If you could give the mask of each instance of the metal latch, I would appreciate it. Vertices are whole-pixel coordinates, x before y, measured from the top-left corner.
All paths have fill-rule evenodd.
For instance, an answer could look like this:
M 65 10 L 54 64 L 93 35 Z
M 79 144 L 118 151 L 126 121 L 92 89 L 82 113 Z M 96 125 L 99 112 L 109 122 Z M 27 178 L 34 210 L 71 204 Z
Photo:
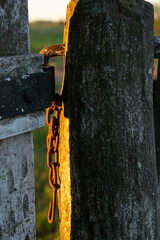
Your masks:
M 0 119 L 17 116 L 17 115 L 24 114 L 44 109 L 50 106 L 51 101 L 54 97 L 55 93 L 55 85 L 54 70 L 54 66 L 52 69 L 48 69 L 48 71 L 41 72 L 14 77 L 0 78 Z
M 56 76 L 53 74 L 54 70 L 54 66 L 49 65 L 49 60 L 51 57 L 64 56 L 65 54 L 65 45 L 63 44 L 55 44 L 57 45 L 48 46 L 44 48 L 40 51 L 40 55 L 41 53 L 44 57 L 44 64 L 42 66 L 43 71 L 48 71 L 48 70 L 52 73 L 50 74 Z M 61 96 L 57 93 L 55 93 L 53 99 L 52 97 L 52 102 L 55 101 L 55 104 L 59 106 L 61 106 L 62 102 L 62 96 Z M 55 78 L 54 80 L 54 85 L 55 83 Z
M 0 119 L 10 117 L 14 117 L 18 115 L 25 114 L 33 112 L 44 109 L 51 106 L 51 101 L 56 101 L 56 104 L 59 105 L 61 104 L 61 96 L 55 93 L 55 70 L 54 66 L 49 66 L 48 63 L 50 57 L 59 56 L 63 56 L 65 51 L 65 46 L 62 44 L 58 45 L 55 45 L 47 47 L 41 50 L 40 54 L 43 54 L 44 58 L 44 63 L 42 67 L 43 71 L 41 72 L 30 74 L 24 74 L 21 76 L 2 78 L 0 78 Z

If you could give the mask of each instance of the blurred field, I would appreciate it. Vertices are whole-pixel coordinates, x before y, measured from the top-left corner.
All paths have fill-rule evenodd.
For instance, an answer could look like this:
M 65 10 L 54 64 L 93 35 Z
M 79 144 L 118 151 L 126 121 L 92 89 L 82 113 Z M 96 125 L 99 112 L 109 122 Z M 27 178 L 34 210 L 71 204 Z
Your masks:
M 155 35 L 160 36 L 160 4 L 158 3 L 156 4 L 154 4 L 154 18 L 155 16 L 154 25 L 154 31 Z
M 55 44 L 59 44 L 63 43 L 63 35 L 64 23 L 62 22 L 55 23 L 53 22 L 42 22 L 38 21 L 30 24 L 30 31 L 31 53 L 39 53 L 41 49 L 47 46 L 53 45 Z M 62 68 L 62 61 L 59 57 L 55 59 L 55 61 L 57 66 L 61 66 Z
M 46 150 L 47 152 L 46 143 L 46 138 L 48 129 L 46 125 L 45 127 L 34 131 L 33 135 L 34 137 L 34 144 L 35 166 L 35 179 L 36 201 L 36 214 L 37 236 L 37 240 L 59 240 L 59 226 L 58 213 L 58 209 L 56 209 L 56 219 L 54 224 L 50 225 L 47 220 L 48 209 L 50 201 L 52 198 L 52 190 L 48 182 L 48 175 L 49 171 L 46 162 Z M 30 23 L 30 43 L 31 53 L 38 53 L 43 48 L 50 45 L 63 43 L 63 31 L 64 25 L 63 23 L 41 22 Z M 50 62 L 56 66 L 56 92 L 60 92 L 63 73 L 63 61 L 62 57 L 55 58 Z

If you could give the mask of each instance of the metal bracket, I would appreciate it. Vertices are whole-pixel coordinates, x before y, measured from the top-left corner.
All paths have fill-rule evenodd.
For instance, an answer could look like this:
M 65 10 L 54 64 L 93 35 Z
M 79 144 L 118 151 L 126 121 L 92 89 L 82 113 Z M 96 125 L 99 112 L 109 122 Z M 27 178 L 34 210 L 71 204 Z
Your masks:
M 0 78 L 0 119 L 17 116 L 17 115 L 24 114 L 37 111 L 49 107 L 55 95 L 55 84 L 54 67 L 52 66 L 47 68 L 46 72 L 41 72 L 14 77 Z

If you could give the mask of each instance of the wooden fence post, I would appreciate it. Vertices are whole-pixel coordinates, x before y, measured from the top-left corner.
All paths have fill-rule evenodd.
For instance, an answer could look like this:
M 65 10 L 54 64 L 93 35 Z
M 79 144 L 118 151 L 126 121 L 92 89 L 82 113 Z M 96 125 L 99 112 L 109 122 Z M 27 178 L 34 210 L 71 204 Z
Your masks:
M 66 43 L 65 74 L 62 92 L 64 104 L 61 112 L 60 131 L 60 158 L 59 177 L 61 185 L 59 196 L 60 227 L 61 239 L 87 240 L 112 239 L 122 240 L 127 239 L 159 239 L 158 199 L 154 133 L 152 87 L 154 50 L 153 45 L 153 9 L 152 5 L 142 0 L 136 1 L 121 0 L 113 1 L 83 0 L 71 1 L 68 7 L 64 43 Z
M 33 113 L 0 120 L 0 239 L 4 240 L 9 239 L 14 239 L 29 240 L 36 239 L 35 207 L 34 171 L 33 145 L 32 130 L 44 126 L 45 122 L 45 115 L 44 111 L 39 111 Z M 29 55 L 29 36 L 28 13 L 28 1 L 24 0 L 0 1 L 0 77 L 5 77 L 7 78 L 41 71 L 42 57 L 39 55 Z

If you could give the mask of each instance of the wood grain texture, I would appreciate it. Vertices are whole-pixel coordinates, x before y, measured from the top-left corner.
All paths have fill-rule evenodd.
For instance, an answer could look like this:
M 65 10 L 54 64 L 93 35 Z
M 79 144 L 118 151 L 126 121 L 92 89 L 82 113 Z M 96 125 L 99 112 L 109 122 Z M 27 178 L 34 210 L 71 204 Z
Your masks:
M 0 52 L 0 56 L 21 55 L 30 53 L 29 52 L 29 34 L 28 13 L 28 0 L 12 0 L 14 1 L 6 0 L 1 0 L 0 3 Z
M 12 240 L 32 240 L 36 239 L 35 205 L 34 174 L 33 142 L 32 132 L 29 131 L 31 127 L 31 123 L 28 115 L 27 121 L 23 121 L 24 117 L 19 119 L 19 121 L 11 118 L 0 121 L 1 129 L 9 129 L 6 136 L 7 138 L 0 141 L 0 220 L 0 239 L 5 240 L 7 239 Z M 28 1 L 24 0 L 5 1 L 1 0 L 0 5 L 0 56 L 20 55 L 29 55 L 28 14 Z M 26 70 L 31 71 L 31 64 L 27 63 L 26 59 L 33 63 L 33 58 L 29 60 L 29 58 L 19 56 L 18 58 L 14 56 L 12 63 L 8 66 L 9 61 L 6 60 L 9 58 L 0 58 L 1 68 L 0 75 L 5 77 L 7 72 L 7 77 L 20 74 Z M 19 131 L 20 122 L 26 125 L 25 130 L 29 132 L 23 135 L 21 131 L 15 132 L 17 127 Z M 41 56 L 35 65 L 40 67 L 41 61 Z M 32 115 L 31 119 L 35 118 L 38 115 Z M 16 137 L 9 137 L 13 135 L 20 134 Z M 33 65 L 32 72 L 36 71 Z
M 76 6 L 69 25 L 69 36 L 65 62 L 65 74 L 63 91 L 64 109 L 64 116 L 69 119 L 69 149 L 70 155 L 68 160 L 70 165 L 70 179 L 65 178 L 71 186 L 71 209 L 70 236 L 71 240 L 100 240 L 149 239 L 154 240 L 159 238 L 159 227 L 157 183 L 156 164 L 154 138 L 152 86 L 154 53 L 153 38 L 153 6 L 145 1 L 131 1 L 119 0 L 115 1 L 79 0 Z M 60 205 L 61 219 L 69 215 L 65 205 Z M 61 198 L 66 195 L 65 190 L 61 189 Z M 60 146 L 64 145 L 64 139 L 60 138 Z M 65 229 L 65 224 L 60 227 Z M 62 234 L 61 239 L 65 239 Z M 59 176 L 63 179 L 64 175 Z
M 70 169 L 70 153 L 69 132 L 69 119 L 64 116 L 64 105 L 62 102 L 62 108 L 60 114 L 60 125 L 59 146 L 59 170 L 58 172 L 60 188 L 58 191 L 58 206 L 59 210 L 60 228 L 60 235 L 61 239 L 70 239 L 71 227 L 71 190 Z M 63 59 L 64 59 L 64 77 L 62 85 L 61 94 L 63 90 L 64 81 L 65 77 L 65 70 L 66 54 L 68 47 L 68 31 L 70 23 L 70 19 L 74 12 L 74 9 L 78 1 L 79 0 L 72 0 L 74 1 L 70 1 L 69 5 L 67 7 L 66 18 L 64 30 L 64 37 L 63 42 L 65 45 L 65 55 Z
M 27 239 L 28 240 L 36 239 L 35 220 L 35 210 L 34 177 L 33 145 L 33 140 L 32 133 L 26 133 L 0 141 L 0 181 L 0 239 L 3 240 L 10 239 L 23 240 Z
M 39 72 L 37 71 L 41 71 L 41 70 L 43 59 L 42 55 L 38 54 L 33 54 L 29 55 L 22 55 L 6 56 L 0 57 L 0 67 L 1 65 L 0 72 L 0 77 L 6 77 L 4 78 L 11 77 L 12 77 L 24 75 L 27 73 L 29 74 Z
M 70 239 L 71 227 L 71 191 L 70 170 L 70 158 L 69 137 L 69 119 L 64 117 L 64 105 L 62 105 L 62 108 L 60 116 L 60 133 L 59 137 L 60 137 L 59 152 L 59 156 L 58 181 L 59 185 L 60 183 L 60 188 L 57 193 L 58 195 L 58 206 L 59 210 L 60 228 L 60 233 L 61 239 Z

